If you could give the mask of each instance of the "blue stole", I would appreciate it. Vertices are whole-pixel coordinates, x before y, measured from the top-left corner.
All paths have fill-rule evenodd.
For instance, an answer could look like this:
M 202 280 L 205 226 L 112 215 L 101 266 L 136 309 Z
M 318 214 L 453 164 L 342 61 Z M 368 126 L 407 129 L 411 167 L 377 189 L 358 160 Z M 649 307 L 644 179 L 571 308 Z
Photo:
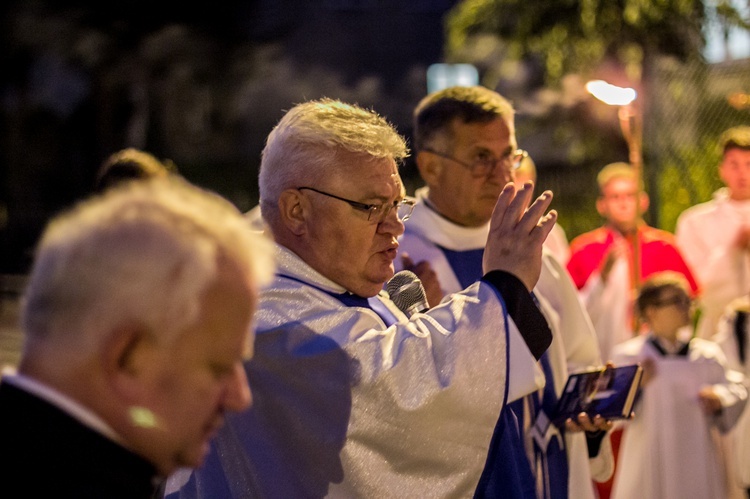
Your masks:
M 565 431 L 564 426 L 560 431 L 561 439 L 553 438 L 548 442 L 546 449 L 541 449 L 534 439 L 534 454 L 536 462 L 536 470 L 543 475 L 540 480 L 541 488 L 540 493 L 542 498 L 557 499 L 564 499 L 568 497 L 568 465 L 564 439 Z M 530 410 L 533 422 L 540 409 L 548 415 L 553 415 L 558 398 L 554 388 L 553 376 L 547 350 L 540 359 L 546 381 L 541 402 L 537 391 L 532 396 L 532 406 Z
M 495 498 L 524 499 L 536 497 L 534 477 L 525 452 L 523 437 L 522 420 L 513 409 L 513 404 L 507 404 L 503 399 L 503 406 L 494 430 L 483 472 L 474 494 L 474 498 Z M 463 251 L 455 251 L 438 246 L 445 256 L 462 286 L 467 287 L 482 278 L 482 265 L 483 249 Z M 508 387 L 508 380 L 506 376 L 505 396 L 507 399 Z M 500 300 L 504 308 L 504 302 L 498 293 Z M 509 345 L 507 345 L 506 356 L 509 351 Z M 510 365 L 507 357 L 505 365 Z
M 534 463 L 530 463 L 533 472 L 542 476 L 537 476 L 537 483 L 540 488 L 538 496 L 542 499 L 566 499 L 568 495 L 568 468 L 567 457 L 564 440 L 553 437 L 547 444 L 546 449 L 541 448 L 535 439 L 532 439 Z M 543 397 L 537 391 L 513 402 L 509 405 L 522 422 L 524 418 L 524 414 L 527 410 L 529 424 L 533 425 L 538 414 L 543 411 L 548 415 L 553 415 L 558 398 L 554 388 L 553 377 L 548 352 L 544 352 L 539 361 L 547 381 L 543 390 Z M 564 438 L 564 428 L 560 428 L 560 435 Z
M 484 249 L 480 249 L 461 251 L 451 250 L 438 245 L 437 247 L 441 250 L 448 261 L 461 286 L 466 288 L 483 277 L 482 261 Z
M 543 499 L 566 499 L 568 495 L 568 480 L 569 474 L 564 437 L 566 428 L 562 427 L 560 431 L 560 439 L 554 438 L 547 443 L 546 449 L 540 448 L 537 442 L 533 439 L 534 453 L 537 473 L 544 475 L 538 481 L 541 486 L 540 494 Z M 546 380 L 541 401 L 538 392 L 531 394 L 530 407 L 531 425 L 535 420 L 541 409 L 548 416 L 554 414 L 558 400 L 557 394 L 555 390 L 553 373 L 549 359 L 549 350 L 542 355 L 539 361 L 542 367 Z M 538 300 L 532 291 L 532 297 L 536 305 L 540 306 Z

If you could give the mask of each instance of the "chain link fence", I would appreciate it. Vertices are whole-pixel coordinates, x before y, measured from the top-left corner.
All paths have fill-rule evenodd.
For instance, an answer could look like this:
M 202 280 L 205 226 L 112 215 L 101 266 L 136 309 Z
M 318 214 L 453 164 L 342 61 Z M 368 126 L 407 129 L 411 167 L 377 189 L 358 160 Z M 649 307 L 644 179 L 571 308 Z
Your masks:
M 673 232 L 679 214 L 689 206 L 710 200 L 713 193 L 722 186 L 718 174 L 721 152 L 718 146 L 718 138 L 724 130 L 733 126 L 750 124 L 750 108 L 737 101 L 735 97 L 750 94 L 750 58 L 706 66 L 701 64 L 677 65 L 666 61 L 658 65 L 654 81 L 653 113 L 647 117 L 644 139 L 644 147 L 649 161 L 644 171 L 648 190 L 654 206 L 650 213 L 656 226 Z
M 678 215 L 688 207 L 710 200 L 714 192 L 722 186 L 717 172 L 721 154 L 718 148 L 718 138 L 723 131 L 733 126 L 750 125 L 750 107 L 747 102 L 750 91 L 750 58 L 710 65 L 698 62 L 683 64 L 671 59 L 663 59 L 654 64 L 646 85 L 648 95 L 638 96 L 645 101 L 643 116 L 643 179 L 651 204 L 644 218 L 652 226 L 674 233 Z M 628 149 L 619 126 L 616 109 L 610 106 L 593 107 L 589 103 L 546 117 L 546 124 L 535 123 L 521 116 L 517 119 L 520 144 L 529 150 L 537 163 L 539 188 L 550 189 L 556 194 L 552 206 L 559 211 L 559 220 L 569 239 L 600 226 L 603 222 L 595 207 L 598 190 L 595 176 L 604 165 L 617 161 L 628 161 Z M 599 115 L 592 109 L 600 109 L 604 114 Z

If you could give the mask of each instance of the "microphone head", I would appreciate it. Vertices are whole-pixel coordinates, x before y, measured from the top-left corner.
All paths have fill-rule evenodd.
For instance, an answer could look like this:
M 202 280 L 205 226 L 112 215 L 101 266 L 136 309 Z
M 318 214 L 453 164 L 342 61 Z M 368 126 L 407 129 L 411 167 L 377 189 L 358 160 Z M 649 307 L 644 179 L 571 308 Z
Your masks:
M 402 312 L 409 316 L 428 309 L 428 304 L 424 287 L 416 274 L 407 270 L 402 270 L 394 275 L 386 284 L 386 289 L 391 299 Z

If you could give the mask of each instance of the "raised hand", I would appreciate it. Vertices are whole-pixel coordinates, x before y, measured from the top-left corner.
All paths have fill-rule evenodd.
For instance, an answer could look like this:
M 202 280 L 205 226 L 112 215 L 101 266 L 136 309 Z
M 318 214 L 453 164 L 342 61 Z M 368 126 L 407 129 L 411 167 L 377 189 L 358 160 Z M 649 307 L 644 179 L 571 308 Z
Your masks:
M 490 224 L 490 230 L 483 258 L 483 269 L 484 273 L 494 270 L 502 270 L 513 274 L 521 280 L 530 292 L 535 286 L 541 271 L 542 245 L 557 220 L 557 213 L 553 210 L 544 215 L 552 200 L 552 191 L 545 191 L 529 206 L 533 191 L 533 183 L 529 180 L 517 191 L 514 183 L 508 183 L 498 198 Z

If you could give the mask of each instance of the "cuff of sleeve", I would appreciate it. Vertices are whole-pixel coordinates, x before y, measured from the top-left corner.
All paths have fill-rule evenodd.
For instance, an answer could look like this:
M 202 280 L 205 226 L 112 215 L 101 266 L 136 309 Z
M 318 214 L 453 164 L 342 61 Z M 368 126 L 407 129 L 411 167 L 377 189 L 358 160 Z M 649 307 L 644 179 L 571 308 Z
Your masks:
M 594 432 L 585 432 L 588 450 L 588 455 L 590 459 L 595 457 L 599 454 L 602 442 L 605 435 L 607 431 L 601 430 Z
M 552 333 L 544 317 L 523 283 L 515 276 L 508 272 L 496 270 L 487 273 L 481 280 L 490 285 L 500 294 L 504 301 L 509 315 L 519 330 L 527 346 L 534 357 L 538 360 L 550 345 L 552 340 Z

